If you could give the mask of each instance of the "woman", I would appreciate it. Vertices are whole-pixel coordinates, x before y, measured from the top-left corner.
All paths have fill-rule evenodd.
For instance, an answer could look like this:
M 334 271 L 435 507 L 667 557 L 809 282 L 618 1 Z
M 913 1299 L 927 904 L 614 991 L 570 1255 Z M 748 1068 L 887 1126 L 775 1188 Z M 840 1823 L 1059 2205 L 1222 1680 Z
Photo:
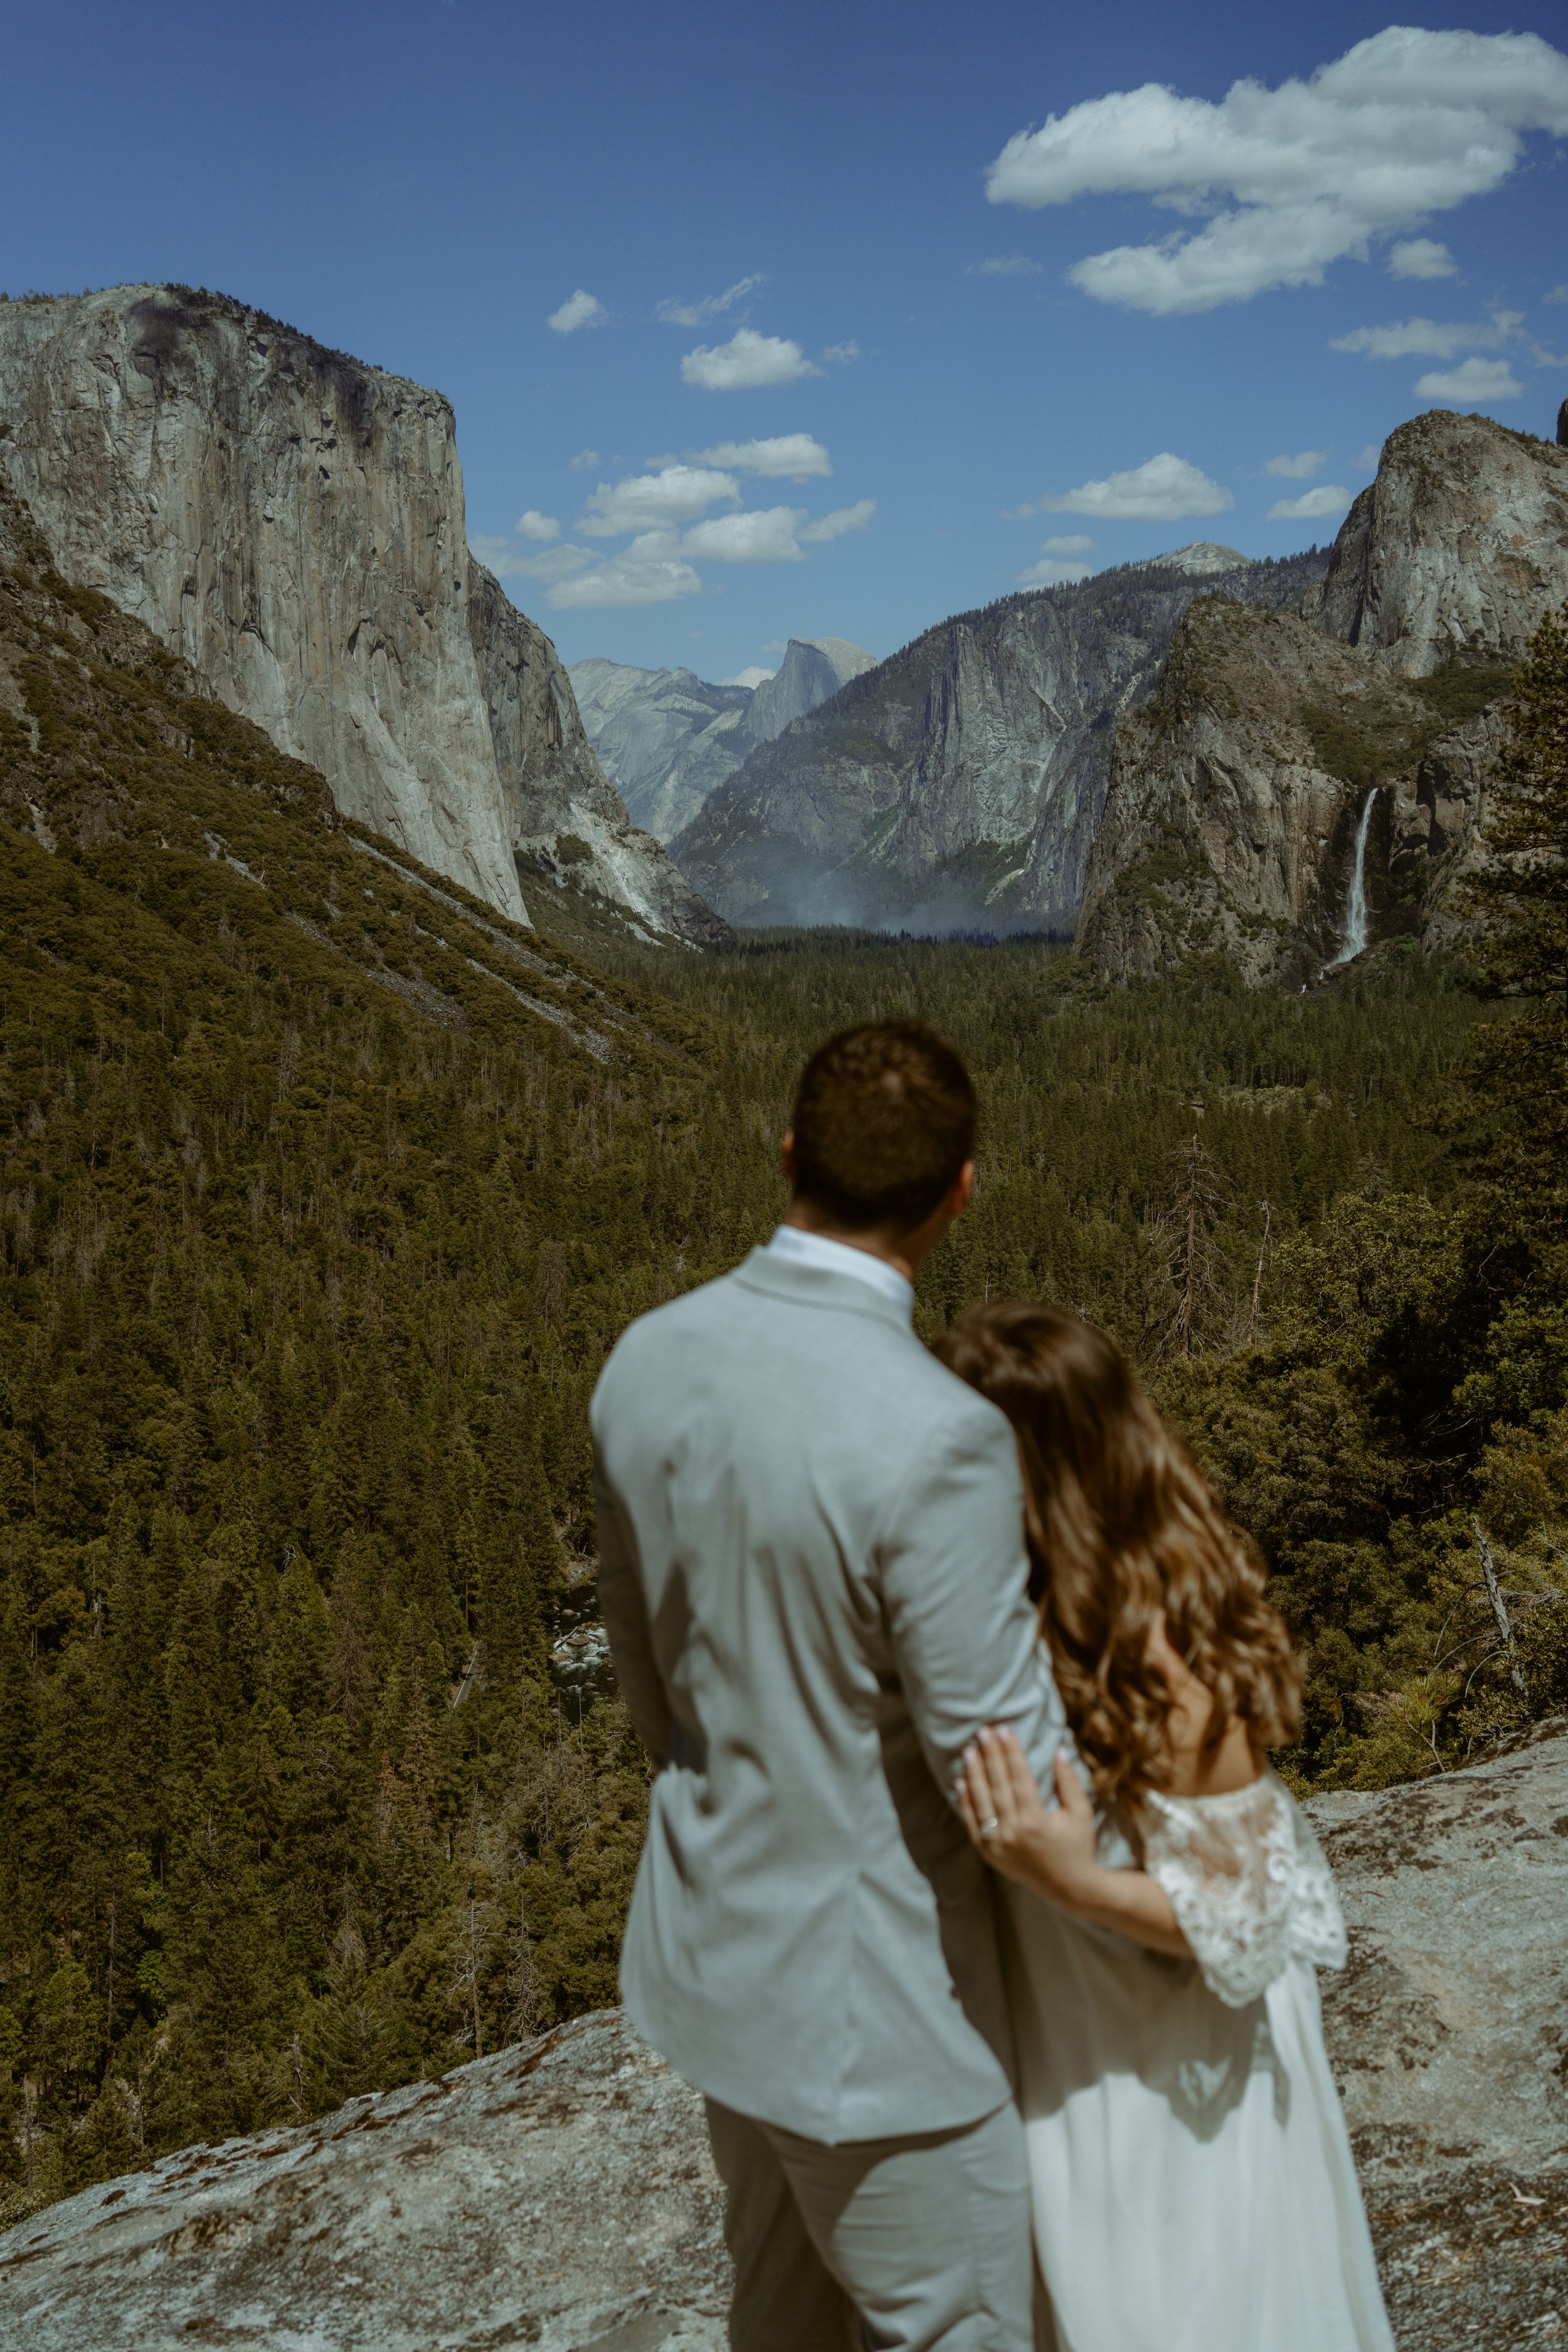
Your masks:
M 1315 1967 L 1343 1965 L 1345 1933 L 1326 1863 L 1306 1822 L 1264 1757 L 1296 1736 L 1300 1679 L 1283 1623 L 1262 1598 L 1262 1580 L 1188 1455 L 1158 1418 L 1114 1344 L 1076 1315 L 1021 1301 L 973 1308 L 937 1344 L 943 1361 L 1007 1413 L 1019 1441 L 1033 1587 L 1074 1737 L 1098 1803 L 1058 1756 L 1056 1808 L 1044 1805 L 1021 1750 L 1006 1733 L 984 1733 L 967 1757 L 960 1797 L 971 1836 L 1012 1885 L 1014 2008 L 1040 2267 L 1050 2302 L 1042 2340 L 1064 2352 L 1393 2352 L 1352 2154 L 1322 2039 Z

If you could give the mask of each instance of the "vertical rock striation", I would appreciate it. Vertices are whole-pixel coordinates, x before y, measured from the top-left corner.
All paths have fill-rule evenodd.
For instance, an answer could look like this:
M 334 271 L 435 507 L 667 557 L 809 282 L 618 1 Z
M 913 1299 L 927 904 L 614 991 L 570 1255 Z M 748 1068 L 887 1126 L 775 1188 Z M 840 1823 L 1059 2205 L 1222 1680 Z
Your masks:
M 577 801 L 591 795 L 593 759 L 554 652 L 520 614 L 511 617 L 531 655 L 512 678 L 512 742 L 505 751 L 493 733 L 476 656 L 476 635 L 506 634 L 498 610 L 476 619 L 453 412 L 443 395 L 343 356 L 226 297 L 144 285 L 77 298 L 0 304 L 0 456 L 68 579 L 102 590 L 205 675 L 222 701 L 259 723 L 280 748 L 322 770 L 341 810 L 383 831 L 516 919 L 527 920 L 518 880 L 519 813 L 527 805 L 539 835 L 576 835 Z M 620 810 L 616 857 L 582 877 L 644 917 L 694 903 L 655 844 L 639 839 Z

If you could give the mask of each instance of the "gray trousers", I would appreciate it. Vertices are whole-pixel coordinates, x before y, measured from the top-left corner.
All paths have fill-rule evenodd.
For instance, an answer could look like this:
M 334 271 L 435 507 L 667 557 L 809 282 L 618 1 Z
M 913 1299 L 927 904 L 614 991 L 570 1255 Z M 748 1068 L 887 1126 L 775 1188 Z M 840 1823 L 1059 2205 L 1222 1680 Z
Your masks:
M 1033 2266 L 1026 2152 L 1021 2122 L 1012 2105 L 961 2130 L 828 2147 L 737 2114 L 710 2099 L 705 2103 L 715 2166 L 727 2191 L 725 2232 L 736 2275 L 729 2331 L 732 2352 L 1029 2352 Z

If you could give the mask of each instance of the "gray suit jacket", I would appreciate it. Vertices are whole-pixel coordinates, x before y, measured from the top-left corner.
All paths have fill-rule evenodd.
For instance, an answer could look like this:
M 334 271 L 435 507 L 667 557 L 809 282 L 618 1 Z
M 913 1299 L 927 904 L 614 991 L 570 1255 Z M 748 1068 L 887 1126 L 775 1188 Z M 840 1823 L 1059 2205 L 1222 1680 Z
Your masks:
M 896 1304 L 856 1279 L 756 1252 L 735 1272 L 639 1319 L 613 1351 L 594 1399 L 602 1607 L 624 1696 L 658 1771 L 622 1960 L 623 1998 L 639 2030 L 688 2079 L 729 2107 L 827 2144 L 955 2127 L 992 2113 L 1010 2096 L 1011 2051 L 991 1885 L 946 1795 L 963 1745 L 984 1721 L 1010 1722 L 1046 1772 L 1063 1723 L 1026 1597 L 1020 1473 L 1007 1421 L 926 1353 Z

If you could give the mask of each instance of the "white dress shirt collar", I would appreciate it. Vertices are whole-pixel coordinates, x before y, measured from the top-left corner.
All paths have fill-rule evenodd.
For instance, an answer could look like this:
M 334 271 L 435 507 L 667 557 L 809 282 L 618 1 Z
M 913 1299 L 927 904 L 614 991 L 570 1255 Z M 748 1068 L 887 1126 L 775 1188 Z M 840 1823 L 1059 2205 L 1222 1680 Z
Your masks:
M 780 1225 L 767 1245 L 768 1252 L 787 1262 L 810 1266 L 859 1280 L 900 1306 L 912 1324 L 914 1292 L 908 1279 L 888 1262 L 849 1244 L 796 1227 Z

